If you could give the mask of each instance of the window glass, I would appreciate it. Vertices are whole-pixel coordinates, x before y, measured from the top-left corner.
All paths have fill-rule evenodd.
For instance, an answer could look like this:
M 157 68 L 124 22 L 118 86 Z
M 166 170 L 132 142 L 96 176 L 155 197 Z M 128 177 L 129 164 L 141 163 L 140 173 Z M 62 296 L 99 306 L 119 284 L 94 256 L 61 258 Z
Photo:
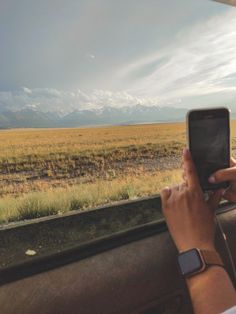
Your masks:
M 61 215 L 73 210 L 83 211 L 105 204 L 155 195 L 166 185 L 181 182 L 181 151 L 186 144 L 185 115 L 189 109 L 200 107 L 228 106 L 231 110 L 233 152 L 236 144 L 236 87 L 236 9 L 213 1 L 199 0 L 184 0 L 180 1 L 164 0 L 152 1 L 122 0 L 118 1 L 108 0 L 89 1 L 85 0 L 51 0 L 33 1 L 1 0 L 0 5 L 0 40 L 1 46 L 0 69 L 0 224 L 56 214 Z

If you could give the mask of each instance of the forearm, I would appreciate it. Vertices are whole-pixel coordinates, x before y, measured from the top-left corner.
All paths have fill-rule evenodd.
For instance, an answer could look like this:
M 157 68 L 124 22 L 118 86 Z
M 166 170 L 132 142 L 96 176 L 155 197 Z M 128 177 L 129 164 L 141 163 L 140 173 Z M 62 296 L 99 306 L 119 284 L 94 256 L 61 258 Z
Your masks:
M 224 268 L 217 266 L 210 266 L 206 271 L 199 274 L 191 277 L 187 279 L 187 283 L 190 293 L 195 314 L 218 314 L 223 312 L 231 307 L 236 305 L 236 295 L 235 290 L 228 275 L 224 269 Z

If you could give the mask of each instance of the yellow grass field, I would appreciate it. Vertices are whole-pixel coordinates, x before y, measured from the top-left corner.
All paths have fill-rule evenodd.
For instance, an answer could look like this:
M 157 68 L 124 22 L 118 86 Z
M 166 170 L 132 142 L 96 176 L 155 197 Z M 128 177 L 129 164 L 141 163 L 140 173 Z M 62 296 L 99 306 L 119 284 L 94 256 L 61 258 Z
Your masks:
M 102 127 L 71 129 L 34 129 L 2 130 L 0 133 L 0 143 L 1 147 L 0 156 L 0 161 L 14 161 L 38 158 L 54 157 L 56 158 L 61 155 L 68 156 L 78 155 L 94 152 L 94 153 L 135 146 L 139 147 L 141 146 L 171 143 L 173 140 L 179 142 L 184 143 L 185 139 L 185 127 L 183 123 L 177 123 L 175 124 L 162 124 L 142 125 Z
M 181 181 L 181 152 L 186 143 L 186 132 L 184 123 L 176 123 L 172 124 L 158 124 L 70 129 L 34 129 L 0 130 L 0 222 L 5 223 L 16 220 L 32 218 L 50 214 L 61 213 L 74 209 L 84 210 L 91 207 L 124 199 L 130 199 L 148 195 L 157 194 L 165 185 Z M 233 147 L 236 146 L 236 122 L 234 121 L 231 126 Z

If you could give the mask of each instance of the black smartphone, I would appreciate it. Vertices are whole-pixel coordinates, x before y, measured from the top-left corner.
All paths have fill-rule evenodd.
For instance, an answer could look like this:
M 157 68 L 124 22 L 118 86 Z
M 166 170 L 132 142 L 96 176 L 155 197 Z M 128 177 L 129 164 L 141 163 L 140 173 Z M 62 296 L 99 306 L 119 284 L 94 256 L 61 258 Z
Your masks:
M 209 183 L 209 177 L 216 171 L 220 169 L 227 168 L 230 166 L 230 111 L 226 108 L 214 108 L 210 109 L 192 110 L 188 112 L 187 117 L 188 141 L 190 151 L 192 155 L 203 191 L 215 190 L 221 188 L 227 188 L 230 184 L 227 182 L 216 184 Z

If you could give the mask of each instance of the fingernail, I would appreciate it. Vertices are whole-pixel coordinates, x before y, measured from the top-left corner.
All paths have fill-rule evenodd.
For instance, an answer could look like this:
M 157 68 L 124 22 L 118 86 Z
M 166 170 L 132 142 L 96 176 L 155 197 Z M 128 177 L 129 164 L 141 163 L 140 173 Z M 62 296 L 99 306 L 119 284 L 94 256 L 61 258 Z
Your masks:
M 209 182 L 211 183 L 215 183 L 216 181 L 216 180 L 214 176 L 210 176 L 212 177 L 209 177 Z
M 171 192 L 170 187 L 169 188 L 168 186 L 164 188 L 164 190 L 167 194 L 168 193 L 169 196 Z
M 183 155 L 186 156 L 188 155 L 188 150 L 189 149 L 185 148 L 183 150 Z

